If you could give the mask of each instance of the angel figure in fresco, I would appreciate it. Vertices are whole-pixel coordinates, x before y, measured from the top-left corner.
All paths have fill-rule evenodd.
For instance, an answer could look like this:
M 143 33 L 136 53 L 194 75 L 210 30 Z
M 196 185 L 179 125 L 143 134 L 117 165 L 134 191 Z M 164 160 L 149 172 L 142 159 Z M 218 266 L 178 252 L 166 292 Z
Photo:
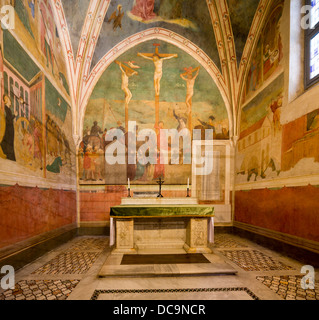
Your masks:
M 113 31 L 117 31 L 116 30 L 119 26 L 122 30 L 122 19 L 124 15 L 124 12 L 122 12 L 122 5 L 118 5 L 117 10 L 118 11 L 114 11 L 108 21 L 109 24 L 112 20 L 113 22 Z
M 168 60 L 173 58 L 177 58 L 179 56 L 176 54 L 167 54 L 163 55 L 156 52 L 157 53 L 152 54 L 138 53 L 138 56 L 143 57 L 143 58 L 148 60 L 153 61 L 155 67 L 154 78 L 154 84 L 156 96 L 160 96 L 160 82 L 163 75 L 163 71 L 162 70 L 163 66 L 163 62 L 164 60 Z
M 180 75 L 181 78 L 185 81 L 186 81 L 187 90 L 186 95 L 186 100 L 187 110 L 188 114 L 191 110 L 192 104 L 192 98 L 194 94 L 194 86 L 197 76 L 198 78 L 199 72 L 199 67 L 194 69 L 191 67 L 189 68 L 185 68 L 185 70 L 186 72 Z M 193 75 L 194 72 L 196 72 L 194 76 Z

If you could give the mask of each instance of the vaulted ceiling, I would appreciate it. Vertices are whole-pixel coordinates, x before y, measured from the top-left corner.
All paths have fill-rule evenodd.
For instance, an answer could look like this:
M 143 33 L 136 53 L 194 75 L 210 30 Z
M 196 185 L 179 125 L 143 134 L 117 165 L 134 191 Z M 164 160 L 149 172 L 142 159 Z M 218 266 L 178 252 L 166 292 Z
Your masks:
M 135 2 L 131 0 L 51 0 L 54 4 L 57 25 L 66 58 L 73 112 L 73 132 L 76 142 L 81 138 L 81 126 L 84 116 L 85 108 L 96 83 L 106 69 L 118 56 L 139 43 L 152 39 L 164 40 L 177 46 L 190 54 L 205 67 L 220 90 L 229 114 L 231 136 L 236 138 L 238 134 L 238 113 L 247 69 L 250 64 L 251 56 L 265 21 L 268 12 L 274 0 L 174 0 L 177 4 L 177 10 L 166 12 L 172 3 L 168 3 L 160 18 L 147 21 L 132 18 L 130 14 Z M 114 26 L 112 22 L 108 22 L 113 12 L 118 12 L 118 5 L 122 6 L 123 15 L 121 28 Z M 155 0 L 154 12 L 163 9 L 158 6 L 166 1 Z

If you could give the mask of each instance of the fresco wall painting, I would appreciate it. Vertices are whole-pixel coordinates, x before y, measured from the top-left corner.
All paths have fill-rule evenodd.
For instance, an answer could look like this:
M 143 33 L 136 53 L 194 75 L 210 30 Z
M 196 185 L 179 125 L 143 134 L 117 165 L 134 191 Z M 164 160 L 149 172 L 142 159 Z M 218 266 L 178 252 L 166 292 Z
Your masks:
M 246 87 L 248 95 L 244 98 L 249 99 L 242 109 L 240 137 L 238 144 L 237 169 L 236 183 L 243 183 L 273 179 L 294 177 L 319 173 L 318 136 L 318 109 L 287 124 L 281 124 L 281 114 L 283 105 L 284 83 L 284 72 L 282 68 L 283 54 L 280 31 L 280 23 L 282 12 L 282 4 L 280 4 L 271 11 L 271 15 L 267 20 L 263 33 L 253 56 L 252 69 L 247 78 Z M 266 81 L 271 83 L 261 90 L 262 83 Z
M 8 30 L 1 30 L 1 49 L 0 70 L 3 76 L 1 84 L 0 141 L 0 153 L 1 169 L 6 172 L 19 173 L 37 177 L 47 178 L 55 182 L 70 185 L 75 184 L 75 164 L 74 147 L 71 135 L 71 109 L 69 105 L 68 86 L 66 79 L 63 73 L 64 65 L 61 61 L 62 57 L 58 52 L 58 36 L 54 22 L 52 11 L 47 1 L 31 2 L 32 6 L 26 6 L 27 2 L 20 0 L 15 2 L 17 26 L 17 33 L 24 36 L 22 42 L 17 40 Z M 36 56 L 29 56 L 29 48 L 36 43 L 36 48 L 42 48 L 42 59 L 38 51 L 33 50 Z M 42 60 L 44 55 L 47 60 Z
M 179 133 L 183 128 L 194 129 L 200 129 L 203 134 L 206 129 L 214 129 L 214 138 L 222 140 L 229 140 L 229 130 L 228 117 L 224 102 L 216 86 L 206 71 L 192 57 L 175 46 L 162 41 L 146 41 L 128 51 L 111 64 L 101 77 L 93 92 L 86 110 L 84 122 L 84 130 L 79 157 L 80 165 L 80 183 L 87 184 L 126 184 L 129 177 L 133 184 L 156 184 L 156 180 L 160 177 L 165 178 L 165 184 L 187 184 L 187 177 L 191 178 L 191 165 L 186 164 L 174 165 L 163 165 L 159 163 L 159 129 L 176 129 Z M 158 137 L 158 164 L 143 166 L 139 164 L 123 166 L 117 169 L 113 166 L 107 169 L 107 165 L 104 165 L 105 137 L 111 128 L 121 128 L 126 135 L 126 143 L 131 138 L 128 129 L 128 121 L 136 121 L 138 129 L 156 130 Z M 116 171 L 117 179 L 112 178 Z M 142 143 L 137 143 L 138 150 Z
M 243 96 L 243 102 L 247 101 L 250 98 L 255 95 L 258 91 L 265 83 L 269 83 L 272 79 L 283 71 L 283 47 L 281 34 L 280 30 L 281 26 L 281 21 L 283 10 L 283 1 L 276 1 L 275 5 L 272 9 L 257 43 L 257 45 L 254 51 L 245 86 L 245 92 Z

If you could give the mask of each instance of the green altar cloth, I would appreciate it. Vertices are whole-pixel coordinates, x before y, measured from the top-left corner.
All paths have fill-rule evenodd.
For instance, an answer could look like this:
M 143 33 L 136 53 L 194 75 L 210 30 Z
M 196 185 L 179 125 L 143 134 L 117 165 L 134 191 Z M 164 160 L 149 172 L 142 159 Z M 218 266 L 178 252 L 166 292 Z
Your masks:
M 164 217 L 162 218 L 169 217 L 214 217 L 214 208 L 212 207 L 197 205 L 177 205 L 160 205 L 162 206 L 154 205 L 132 205 L 128 206 L 122 205 L 120 206 L 115 206 L 111 208 L 110 215 L 113 219 L 114 217 L 121 218 L 126 218 L 133 217 L 131 218 L 139 217 L 141 218 Z

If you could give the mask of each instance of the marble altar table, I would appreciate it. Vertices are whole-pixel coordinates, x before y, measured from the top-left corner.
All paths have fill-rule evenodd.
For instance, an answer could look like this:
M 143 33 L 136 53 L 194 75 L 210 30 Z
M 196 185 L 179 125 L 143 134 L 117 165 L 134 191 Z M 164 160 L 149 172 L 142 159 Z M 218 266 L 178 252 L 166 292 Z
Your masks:
M 123 198 L 121 205 L 112 207 L 110 214 L 110 246 L 116 245 L 112 253 L 137 253 L 144 249 L 152 250 L 155 252 L 159 250 L 177 248 L 182 249 L 188 253 L 212 253 L 208 247 L 208 243 L 213 243 L 214 239 L 214 207 L 205 205 L 198 205 L 196 199 L 189 198 L 153 199 L 139 199 Z

